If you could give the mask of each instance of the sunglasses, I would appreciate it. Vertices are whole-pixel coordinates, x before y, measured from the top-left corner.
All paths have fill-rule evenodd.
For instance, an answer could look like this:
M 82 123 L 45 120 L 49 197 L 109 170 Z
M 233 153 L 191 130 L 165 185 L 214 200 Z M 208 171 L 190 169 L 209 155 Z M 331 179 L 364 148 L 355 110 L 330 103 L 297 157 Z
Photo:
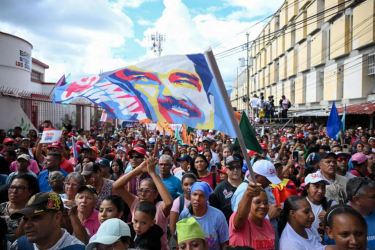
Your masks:
M 344 161 L 347 163 L 349 162 L 349 159 L 347 158 L 337 158 L 337 161 L 341 161 L 339 162 Z
M 135 155 L 131 155 L 130 154 L 129 159 L 137 158 L 135 159 L 140 159 L 144 158 L 144 155 L 134 154 Z
M 235 169 L 238 170 L 242 169 L 242 166 L 241 165 L 237 165 L 235 166 L 225 167 L 231 171 L 234 171 Z

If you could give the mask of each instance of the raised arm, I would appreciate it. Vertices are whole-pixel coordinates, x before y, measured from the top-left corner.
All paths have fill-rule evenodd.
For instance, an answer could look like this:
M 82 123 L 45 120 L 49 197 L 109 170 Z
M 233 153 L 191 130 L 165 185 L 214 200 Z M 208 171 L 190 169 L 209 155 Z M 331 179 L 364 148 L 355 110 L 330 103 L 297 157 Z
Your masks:
M 128 184 L 131 179 L 144 172 L 147 172 L 147 166 L 146 162 L 143 162 L 142 164 L 128 173 L 124 175 L 113 184 L 112 194 L 113 193 L 117 193 L 125 202 L 128 206 L 130 208 L 134 201 L 136 197 L 132 194 L 125 188 L 124 188 L 126 184 Z
M 155 169 L 157 161 L 157 159 L 153 157 L 151 157 L 145 156 L 147 164 L 148 172 L 153 180 L 161 197 L 164 202 L 162 206 L 163 214 L 164 212 L 165 217 L 168 217 L 173 204 L 173 200 L 168 190 L 161 180 Z
M 241 200 L 238 205 L 237 213 L 235 214 L 234 221 L 234 227 L 237 229 L 241 229 L 246 222 L 250 212 L 252 199 L 255 197 L 259 196 L 261 189 L 261 184 L 258 183 L 256 186 L 253 182 L 249 182 L 249 183 Z
M 177 138 L 174 138 L 173 140 L 175 148 L 175 152 L 173 160 L 173 165 L 177 164 L 176 163 L 177 157 L 179 153 L 178 150 L 178 142 Z
M 44 159 L 44 157 L 42 153 L 43 149 L 43 144 L 40 143 L 40 137 L 38 140 L 38 144 L 36 148 L 35 155 L 37 160 L 39 164 L 43 163 Z
M 298 162 L 300 166 L 300 168 L 299 172 L 296 177 L 296 178 L 299 182 L 304 176 L 305 170 L 306 169 L 305 166 L 305 160 L 301 155 L 299 158 L 299 162 Z

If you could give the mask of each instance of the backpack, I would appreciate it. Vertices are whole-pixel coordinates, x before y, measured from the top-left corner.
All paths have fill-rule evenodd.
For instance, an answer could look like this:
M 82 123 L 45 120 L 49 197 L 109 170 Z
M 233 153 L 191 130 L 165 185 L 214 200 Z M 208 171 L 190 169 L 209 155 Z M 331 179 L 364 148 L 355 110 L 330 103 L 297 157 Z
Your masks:
M 180 198 L 179 201 L 179 213 L 181 213 L 184 209 L 184 193 L 183 193 L 178 197 Z
M 292 102 L 288 101 L 288 110 L 291 106 L 291 103 Z

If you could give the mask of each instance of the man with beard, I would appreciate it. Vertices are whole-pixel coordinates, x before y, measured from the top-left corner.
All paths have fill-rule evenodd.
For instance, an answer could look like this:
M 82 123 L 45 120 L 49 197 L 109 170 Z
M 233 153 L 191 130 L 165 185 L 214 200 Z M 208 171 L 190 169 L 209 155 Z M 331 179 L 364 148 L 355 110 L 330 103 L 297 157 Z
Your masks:
M 338 155 L 337 162 L 337 169 L 336 174 L 346 177 L 347 179 L 351 179 L 357 177 L 352 174 L 348 172 L 348 163 L 352 155 L 340 152 L 336 152 L 337 157 Z

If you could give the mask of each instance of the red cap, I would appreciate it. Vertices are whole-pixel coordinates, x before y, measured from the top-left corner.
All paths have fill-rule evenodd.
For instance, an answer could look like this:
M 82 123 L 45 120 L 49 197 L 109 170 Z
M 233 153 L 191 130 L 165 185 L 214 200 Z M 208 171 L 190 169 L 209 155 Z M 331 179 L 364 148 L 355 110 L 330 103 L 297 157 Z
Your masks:
M 198 151 L 201 152 L 205 151 L 204 150 L 204 148 L 202 147 L 198 147 Z
M 261 145 L 262 149 L 267 150 L 268 148 L 266 144 L 264 143 L 260 143 L 260 147 Z
M 135 152 L 139 153 L 143 155 L 146 155 L 146 150 L 144 148 L 140 147 L 136 147 L 134 148 L 128 152 L 128 155 L 130 155 L 130 154 Z
M 285 137 L 284 137 L 282 138 L 281 139 L 281 143 L 282 143 L 287 140 L 289 139 Z
M 74 136 L 74 133 L 70 132 L 71 133 L 68 133 L 69 138 L 70 137 Z
M 89 139 L 89 143 L 95 143 L 95 139 L 91 139 L 90 141 Z
M 75 144 L 80 146 L 82 148 L 84 144 L 85 143 L 81 141 L 77 141 Z
M 78 146 L 76 146 L 77 153 L 80 154 L 81 150 L 82 149 Z M 70 153 L 73 153 L 73 149 L 72 147 Z
M 249 157 L 254 156 L 252 155 L 257 155 L 258 153 L 254 151 L 250 150 L 248 153 Z
M 115 148 L 111 148 L 111 152 L 115 152 L 117 150 Z
M 108 154 L 113 156 L 116 157 L 116 154 L 114 153 L 110 153 Z
M 297 138 L 304 138 L 304 135 L 300 134 L 299 135 L 298 133 Z
M 60 141 L 57 141 L 53 142 L 50 146 L 49 144 L 47 148 L 63 148 L 64 146 L 62 142 Z
M 95 153 L 98 153 L 98 148 L 94 146 L 90 147 Z
M 64 130 L 63 135 L 67 135 L 68 133 L 69 132 L 65 131 Z
M 10 143 L 15 143 L 15 142 L 13 138 L 5 138 L 3 142 L 3 144 Z
M 277 131 L 279 132 L 283 132 L 283 130 L 281 129 L 279 130 Z
M 225 169 L 218 169 L 218 172 L 225 174 L 227 174 Z

